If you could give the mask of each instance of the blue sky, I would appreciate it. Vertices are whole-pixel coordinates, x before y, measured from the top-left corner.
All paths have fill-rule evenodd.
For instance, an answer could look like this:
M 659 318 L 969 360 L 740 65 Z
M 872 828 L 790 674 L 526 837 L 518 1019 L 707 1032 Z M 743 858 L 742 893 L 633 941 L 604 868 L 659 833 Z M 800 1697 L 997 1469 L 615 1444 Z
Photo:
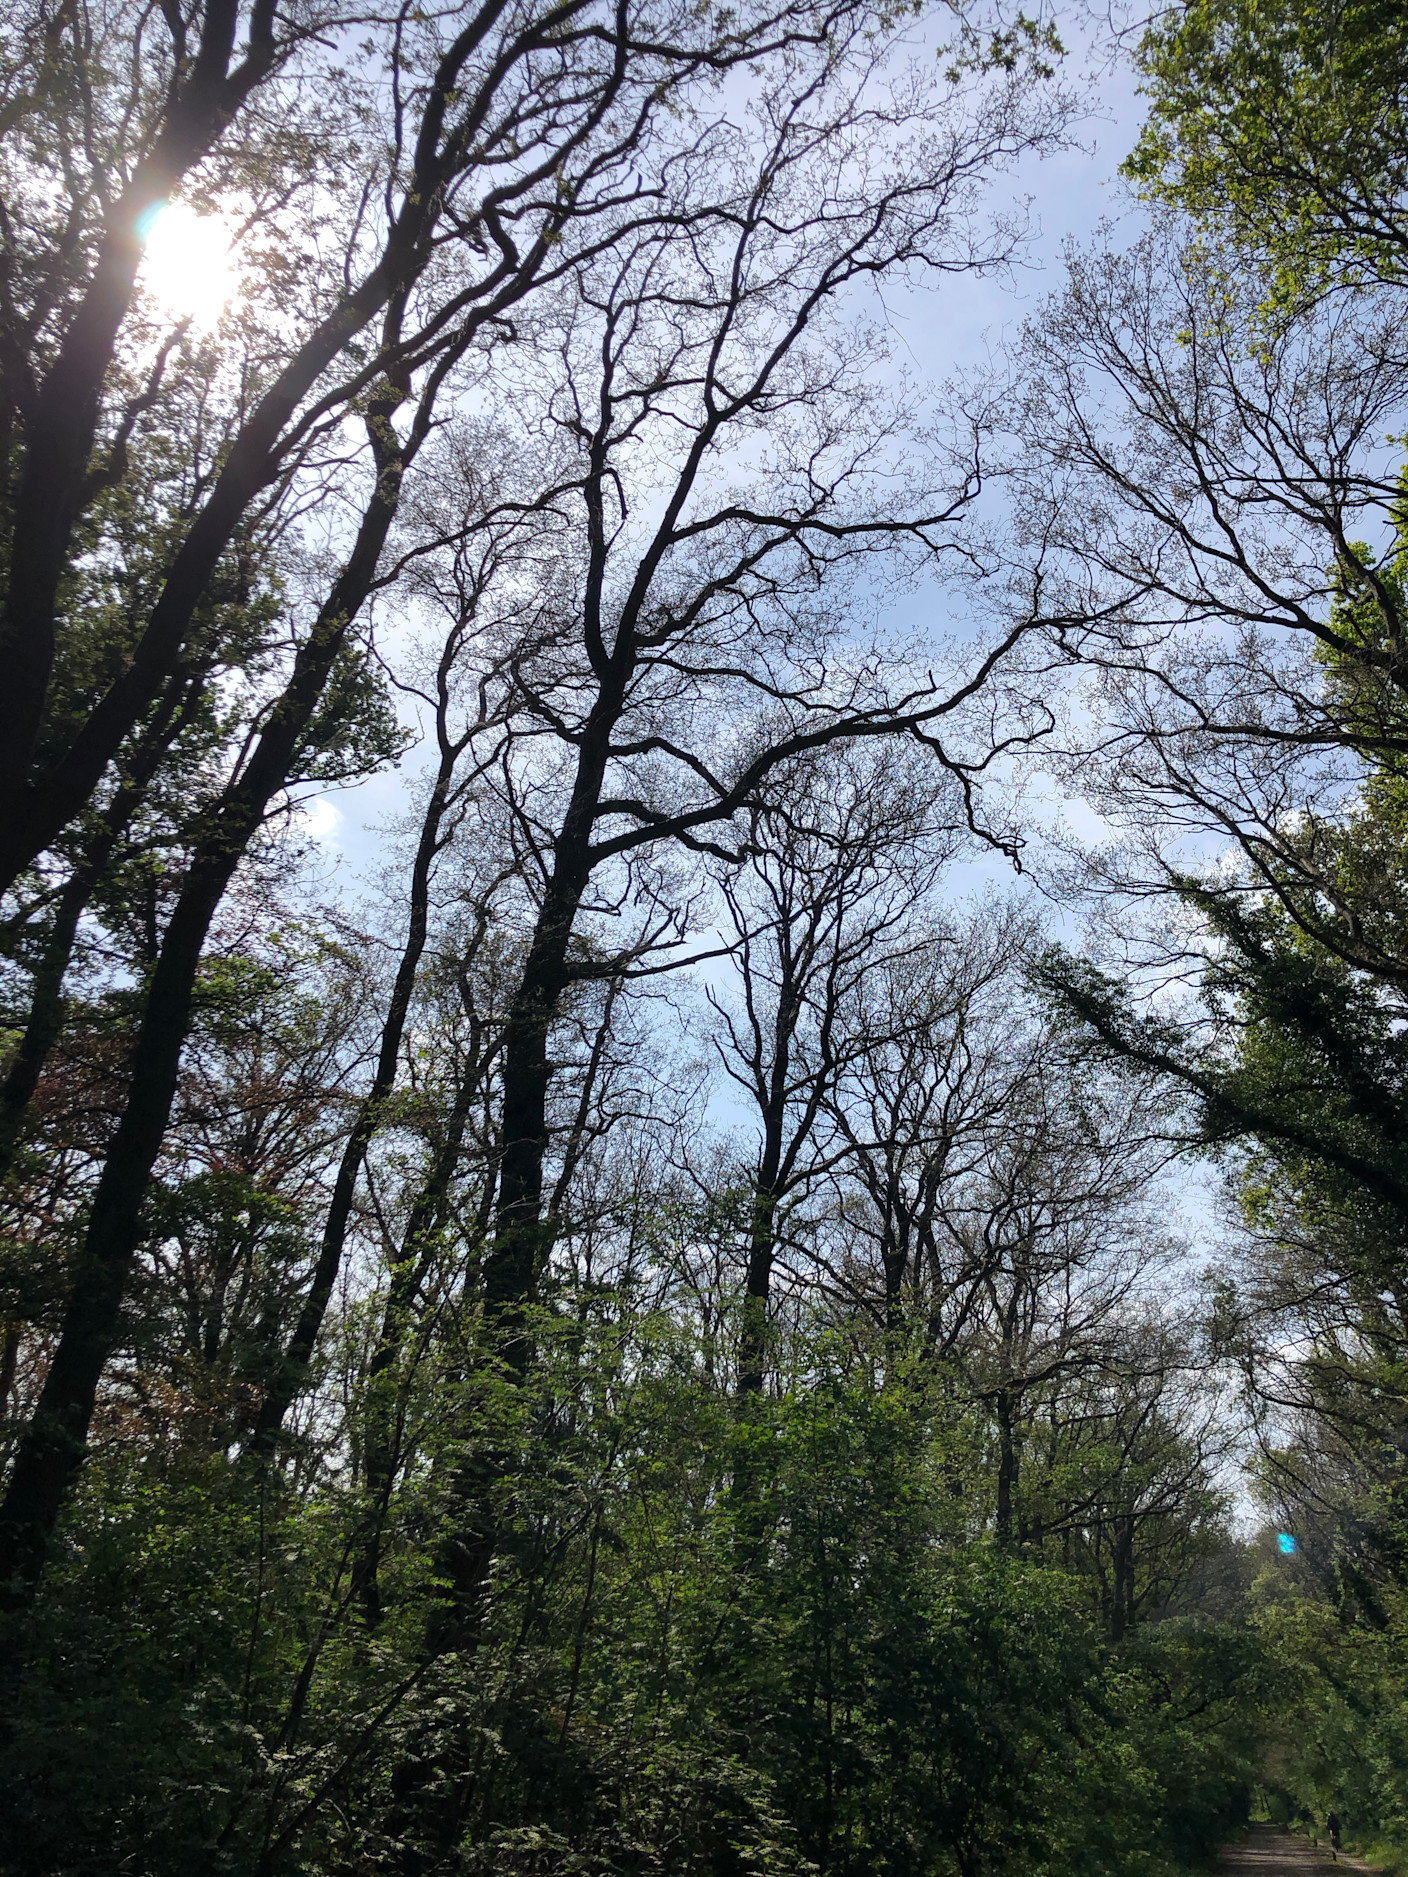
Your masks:
M 1134 141 L 1142 111 L 1132 75 L 1125 65 L 1093 60 L 1088 46 L 1076 45 L 1066 60 L 1067 75 L 1086 89 L 1090 112 L 1077 131 L 1077 145 L 1053 157 L 1021 165 L 994 188 L 991 199 L 995 210 L 1029 202 L 1033 233 L 1020 266 L 1000 276 L 950 276 L 936 288 L 886 296 L 899 353 L 905 355 L 919 377 L 939 382 L 963 371 L 982 367 L 1039 307 L 1044 296 L 1059 286 L 1066 243 L 1087 239 L 1102 221 L 1137 214 L 1116 171 Z M 404 810 L 417 759 L 413 750 L 402 770 L 385 772 L 359 785 L 309 799 L 304 822 L 326 861 L 329 885 L 355 895 L 360 879 L 384 863 L 384 825 Z M 940 593 L 914 602 L 912 627 L 924 630 L 926 607 L 935 608 L 935 631 L 951 627 Z
M 1025 163 L 995 186 L 990 199 L 996 211 L 1029 204 L 1032 232 L 1021 264 L 1003 274 L 947 276 L 937 287 L 887 295 L 898 362 L 906 362 L 918 378 L 938 383 L 1001 358 L 1003 347 L 1062 283 L 1064 250 L 1091 238 L 1103 222 L 1125 222 L 1130 233 L 1141 217 L 1117 169 L 1134 142 L 1143 111 L 1132 74 L 1124 63 L 1097 66 L 1086 48 L 1067 57 L 1068 76 L 1085 87 L 1090 107 L 1071 148 L 1049 159 Z M 383 773 L 353 788 L 328 793 L 309 802 L 305 824 L 324 860 L 323 890 L 359 900 L 369 891 L 387 859 L 386 825 L 405 811 L 418 760 L 414 749 L 401 770 Z M 1211 1229 L 1212 1170 L 1184 1168 L 1181 1221 L 1192 1240 L 1190 1263 L 1195 1270 L 1205 1261 Z M 912 596 L 897 624 L 904 630 L 941 637 L 963 632 L 962 618 L 951 595 L 937 585 Z M 1023 889 L 1008 863 L 996 854 L 980 853 L 952 870 L 947 885 L 954 899 L 967 899 L 990 887 L 1001 893 Z M 1063 803 L 1046 790 L 1040 809 L 1060 814 L 1079 830 L 1094 831 L 1094 816 L 1079 801 Z M 715 1121 L 732 1121 L 728 1090 L 716 1087 L 709 1105 Z M 1045 917 L 1077 938 L 1069 911 L 1047 902 Z M 718 980 L 727 968 L 713 966 L 698 975 Z M 1042 878 L 1040 851 L 1034 842 L 1034 879 Z

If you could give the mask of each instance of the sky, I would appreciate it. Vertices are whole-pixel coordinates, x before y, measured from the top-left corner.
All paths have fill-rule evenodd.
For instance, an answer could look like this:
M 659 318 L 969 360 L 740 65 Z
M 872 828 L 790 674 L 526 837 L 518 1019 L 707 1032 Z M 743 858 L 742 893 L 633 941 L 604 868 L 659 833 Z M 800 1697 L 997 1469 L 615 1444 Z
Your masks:
M 1084 88 L 1089 108 L 1068 149 L 1042 161 L 1031 159 L 1000 180 L 989 198 L 997 213 L 1026 205 L 1032 230 L 1019 265 L 998 275 L 948 275 L 937 286 L 886 293 L 897 362 L 934 384 L 989 366 L 1062 283 L 1066 247 L 1091 240 L 1103 223 L 1122 223 L 1119 234 L 1133 234 L 1141 215 L 1117 169 L 1135 141 L 1143 110 L 1132 74 L 1122 63 L 1097 68 L 1087 49 L 1069 55 L 1066 76 Z M 413 750 L 403 769 L 386 771 L 354 787 L 309 797 L 302 810 L 303 827 L 322 863 L 320 883 L 328 894 L 363 900 L 385 865 L 388 825 L 405 812 L 417 760 Z M 1213 1170 L 1184 1167 L 1175 1217 L 1168 1221 L 1190 1241 L 1186 1266 L 1191 1275 L 1206 1264 L 1215 1232 Z M 1029 891 L 1042 874 L 1039 837 L 1033 842 L 1035 865 L 1024 886 L 1003 856 L 981 850 L 950 870 L 945 890 L 954 901 L 974 898 L 985 889 Z M 964 633 L 952 595 L 937 586 L 914 595 L 896 622 L 903 633 L 939 637 Z M 1078 801 L 1062 800 L 1038 777 L 1034 785 L 1039 815 L 1060 818 L 1081 833 L 1098 833 L 1098 820 Z M 720 1080 L 708 1098 L 711 1121 L 727 1128 L 749 1119 L 732 1111 L 730 1088 Z M 1041 907 L 1055 932 L 1078 940 L 1079 930 L 1070 912 L 1049 899 Z M 722 986 L 728 967 L 715 964 L 694 973 Z
M 1088 43 L 1071 47 L 1062 76 L 1082 89 L 1088 107 L 1069 148 L 1043 160 L 1030 159 L 999 180 L 989 198 L 998 214 L 1025 205 L 1031 230 L 1019 265 L 1000 274 L 947 276 L 939 284 L 885 295 L 898 361 L 934 384 L 989 366 L 1063 282 L 1063 256 L 1069 245 L 1087 243 L 1105 223 L 1122 224 L 1119 233 L 1132 233 L 1142 217 L 1117 169 L 1132 147 L 1142 118 L 1142 104 L 1129 66 L 1101 56 Z M 418 760 L 413 749 L 402 768 L 388 770 L 350 788 L 308 795 L 301 810 L 302 827 L 316 851 L 314 893 L 364 900 L 386 863 L 386 832 L 406 810 Z M 1039 834 L 1033 830 L 1026 881 L 1020 881 L 1004 857 L 981 849 L 949 871 L 945 891 L 954 901 L 973 899 L 983 892 L 1040 891 L 1042 872 Z M 1201 1269 L 1214 1234 L 1213 1171 L 1192 1166 L 1181 1171 L 1181 1225 L 1190 1242 L 1189 1265 Z M 937 586 L 915 596 L 897 623 L 903 631 L 939 638 L 964 631 L 949 594 Z M 1099 833 L 1097 818 L 1078 800 L 1060 799 L 1042 776 L 1029 783 L 1039 818 L 1058 819 L 1081 834 Z M 1048 897 L 1040 907 L 1056 934 L 1076 940 L 1080 931 L 1068 911 Z M 729 1093 L 719 1087 L 709 1099 L 713 1119 L 728 1125 Z M 714 965 L 695 975 L 717 979 L 727 967 Z
M 1088 48 L 1076 47 L 1068 54 L 1063 75 L 1081 86 L 1090 103 L 1072 148 L 1041 161 L 1030 160 L 999 180 L 990 198 L 997 211 L 1028 203 L 1032 232 L 1019 267 L 998 275 L 951 275 L 933 288 L 886 294 L 898 359 L 904 359 L 919 377 L 936 383 L 988 364 L 1062 280 L 1062 255 L 1068 243 L 1085 241 L 1106 220 L 1138 216 L 1117 171 L 1134 141 L 1142 113 L 1132 73 L 1122 65 L 1097 70 Z M 330 883 L 347 892 L 381 865 L 385 825 L 404 810 L 416 759 L 413 751 L 404 769 L 387 771 L 353 787 L 309 796 L 302 811 L 303 831 L 317 843 Z M 907 624 L 923 633 L 930 624 L 936 636 L 953 628 L 942 593 L 917 599 Z M 972 870 L 972 884 L 1008 877 L 1005 861 L 979 861 Z

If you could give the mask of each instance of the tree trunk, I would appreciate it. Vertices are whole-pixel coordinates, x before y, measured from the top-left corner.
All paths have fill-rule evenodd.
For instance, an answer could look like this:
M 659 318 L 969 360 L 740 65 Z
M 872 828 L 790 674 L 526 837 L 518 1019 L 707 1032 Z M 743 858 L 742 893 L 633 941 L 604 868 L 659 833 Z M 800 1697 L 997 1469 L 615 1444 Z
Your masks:
M 1121 1641 L 1132 1621 L 1133 1599 L 1133 1542 L 1132 1521 L 1126 1518 L 1117 1520 L 1112 1549 L 1112 1584 L 1110 1618 L 1110 1636 L 1112 1643 Z
M 7 680 L 0 692 L 0 817 L 13 831 L 25 817 L 26 775 L 47 697 L 53 654 L 57 596 L 75 525 L 85 505 L 102 394 L 123 320 L 130 309 L 142 250 L 139 222 L 212 149 L 247 96 L 274 69 L 274 0 L 257 0 L 250 23 L 248 55 L 233 72 L 229 68 L 239 16 L 238 0 L 205 0 L 199 53 L 169 95 L 164 125 L 109 215 L 90 282 L 40 387 L 25 424 L 24 456 L 17 489 L 5 607 L 0 619 L 0 652 Z
M 288 1410 L 304 1383 L 342 1260 L 358 1177 L 370 1144 L 380 1124 L 381 1111 L 395 1084 L 405 1026 L 428 931 L 429 887 L 434 862 L 442 847 L 441 830 L 448 807 L 455 757 L 446 753 L 442 758 L 422 825 L 412 869 L 407 930 L 383 1027 L 374 1079 L 362 1102 L 340 1160 L 312 1281 L 288 1346 L 268 1386 L 256 1424 L 252 1445 L 256 1453 L 267 1454 L 276 1440 Z
M 570 976 L 568 954 L 575 921 L 593 866 L 592 835 L 608 759 L 611 733 L 620 711 L 621 686 L 603 684 L 581 740 L 572 794 L 553 852 L 553 864 L 521 977 L 505 1023 L 501 1135 L 493 1238 L 484 1260 L 483 1302 L 490 1352 L 513 1380 L 523 1381 L 532 1355 L 526 1313 L 532 1302 L 546 1246 L 542 1207 L 549 1066 L 546 1041 Z M 483 1592 L 499 1538 L 495 1498 L 507 1461 L 502 1454 L 480 1451 L 457 1471 L 452 1496 L 454 1510 L 439 1548 L 438 1569 L 446 1588 L 427 1624 L 426 1646 L 430 1653 L 474 1648 L 482 1618 Z M 424 1782 L 426 1767 L 409 1761 L 403 1772 L 408 1794 Z
M 369 1505 L 368 1532 L 355 1568 L 358 1593 L 369 1628 L 378 1626 L 382 1612 L 378 1580 L 381 1548 L 399 1456 L 394 1373 L 400 1363 L 410 1317 L 424 1284 L 446 1212 L 446 1201 L 458 1162 L 469 1113 L 476 1091 L 476 1077 L 469 1073 L 458 1091 L 443 1143 L 429 1177 L 411 1210 L 400 1258 L 392 1269 L 380 1330 L 367 1373 L 364 1445 L 366 1494 Z
M 769 1338 L 770 1279 L 775 1255 L 775 1225 L 778 1197 L 764 1169 L 755 1187 L 751 1211 L 751 1224 L 740 1339 L 738 1394 L 743 1399 L 761 1394 L 766 1380 Z
M 168 927 L 150 987 L 132 1066 L 129 1098 L 98 1184 L 57 1347 L 31 1422 L 21 1441 L 0 1516 L 0 1595 L 12 1609 L 28 1607 L 41 1574 L 48 1541 L 68 1486 L 82 1460 L 100 1377 L 115 1338 L 127 1280 L 139 1240 L 139 1217 L 170 1114 L 181 1051 L 187 1033 L 195 978 L 208 927 L 238 857 L 220 846 L 197 856 Z
M 169 1120 L 200 960 L 213 915 L 271 799 L 286 781 L 302 731 L 312 717 L 348 627 L 368 594 L 399 494 L 399 460 L 387 462 L 368 505 L 352 555 L 295 661 L 294 671 L 242 775 L 226 789 L 208 834 L 197 849 L 155 965 L 133 1059 L 129 1097 L 98 1183 L 56 1351 L 32 1419 L 20 1443 L 0 1517 L 0 1603 L 21 1611 L 31 1603 L 42 1572 L 48 1542 L 69 1484 L 81 1465 L 101 1374 L 116 1338 L 127 1281 L 140 1243 L 141 1212 Z M 387 437 L 398 398 L 374 413 Z
M 93 890 L 169 748 L 198 678 L 182 673 L 170 687 L 162 708 L 143 738 L 122 781 L 58 900 L 53 925 L 36 967 L 28 1022 L 0 1093 L 0 1181 L 9 1170 L 28 1109 L 50 1051 L 62 1032 L 64 1009 L 62 987 L 71 959 L 79 923 Z
M 546 1247 L 542 1220 L 543 1170 L 546 1148 L 546 1106 L 550 1075 L 546 1042 L 570 977 L 568 955 L 576 919 L 593 865 L 592 836 L 608 760 L 610 735 L 620 709 L 619 689 L 603 687 L 583 735 L 572 794 L 554 850 L 553 864 L 522 975 L 506 1022 L 502 1098 L 502 1131 L 494 1240 L 485 1261 L 484 1294 L 486 1313 L 492 1325 L 508 1331 L 501 1351 L 515 1368 L 527 1363 L 527 1350 L 518 1327 L 523 1306 L 531 1301 Z
M 905 1280 L 909 1269 L 908 1234 L 898 1206 L 894 1206 L 885 1222 L 881 1254 L 885 1286 L 885 1316 L 886 1330 L 891 1337 L 897 1337 L 905 1328 Z
M 1014 1502 L 1018 1476 L 1019 1459 L 1017 1447 L 1013 1396 L 1010 1389 L 1002 1389 L 995 1396 L 994 1408 L 998 1429 L 998 1467 L 996 1487 L 995 1535 L 1000 1548 L 1009 1549 L 1013 1539 Z
M 782 1178 L 788 1083 L 799 1005 L 791 983 L 782 983 L 774 1026 L 772 1061 L 767 1071 L 766 1098 L 762 1111 L 763 1143 L 754 1184 L 739 1353 L 738 1393 L 741 1401 L 762 1394 L 767 1370 L 771 1274 L 776 1252 L 777 1211 L 783 1197 Z

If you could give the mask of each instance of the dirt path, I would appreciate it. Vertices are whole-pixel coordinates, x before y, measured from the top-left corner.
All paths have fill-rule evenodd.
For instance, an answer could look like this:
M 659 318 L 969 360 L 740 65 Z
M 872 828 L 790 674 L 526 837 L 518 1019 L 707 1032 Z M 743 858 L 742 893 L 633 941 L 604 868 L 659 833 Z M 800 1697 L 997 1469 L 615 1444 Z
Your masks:
M 1251 1877 L 1317 1877 L 1333 1871 L 1367 1873 L 1378 1869 L 1344 1853 L 1335 1862 L 1327 1845 L 1316 1848 L 1304 1838 L 1271 1825 L 1252 1825 L 1245 1840 L 1224 1846 L 1220 1854 L 1220 1863 L 1223 1870 Z

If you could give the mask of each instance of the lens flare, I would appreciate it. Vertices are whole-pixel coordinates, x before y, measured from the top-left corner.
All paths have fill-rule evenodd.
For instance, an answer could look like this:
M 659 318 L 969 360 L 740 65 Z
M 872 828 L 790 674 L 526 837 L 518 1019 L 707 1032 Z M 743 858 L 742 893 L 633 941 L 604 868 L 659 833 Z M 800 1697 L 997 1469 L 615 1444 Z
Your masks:
M 160 203 L 145 211 L 137 223 L 144 247 L 139 279 L 158 311 L 173 319 L 189 319 L 195 328 L 208 330 L 216 325 L 231 295 L 234 283 L 229 230 L 218 216 L 202 216 L 185 204 Z
M 1284 1555 L 1292 1555 L 1296 1553 L 1298 1547 L 1296 1538 L 1292 1534 L 1281 1532 L 1277 1534 L 1277 1549 Z

